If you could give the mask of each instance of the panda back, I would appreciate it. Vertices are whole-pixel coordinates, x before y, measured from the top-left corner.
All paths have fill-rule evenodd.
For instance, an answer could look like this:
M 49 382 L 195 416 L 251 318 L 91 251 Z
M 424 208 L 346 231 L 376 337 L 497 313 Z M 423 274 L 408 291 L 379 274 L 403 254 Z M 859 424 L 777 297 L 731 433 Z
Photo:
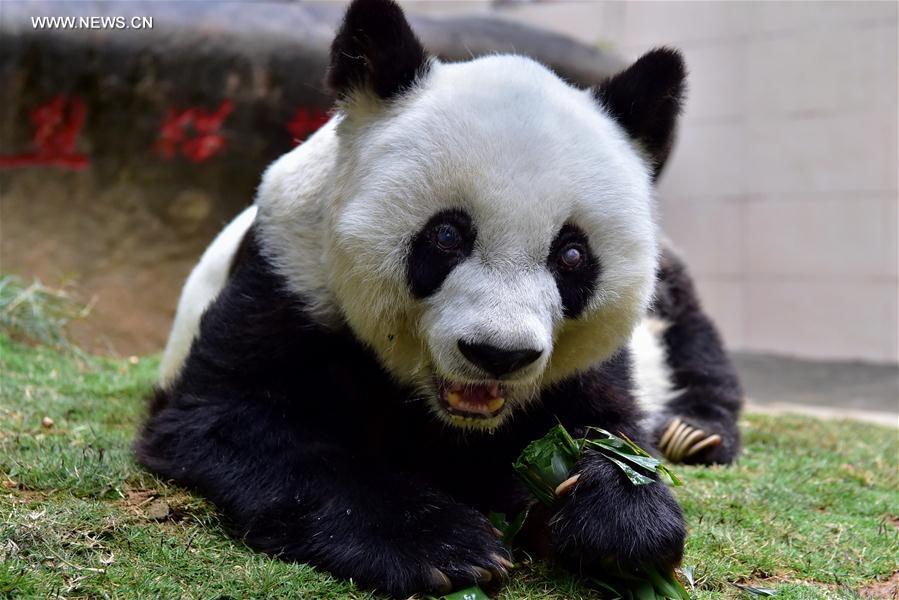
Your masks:
M 190 274 L 182 290 L 173 324 L 160 365 L 159 385 L 164 388 L 171 384 L 178 374 L 198 332 L 200 319 L 203 313 L 218 295 L 225 285 L 236 252 L 256 216 L 257 206 L 250 206 L 243 211 L 222 230 L 205 251 L 200 260 Z

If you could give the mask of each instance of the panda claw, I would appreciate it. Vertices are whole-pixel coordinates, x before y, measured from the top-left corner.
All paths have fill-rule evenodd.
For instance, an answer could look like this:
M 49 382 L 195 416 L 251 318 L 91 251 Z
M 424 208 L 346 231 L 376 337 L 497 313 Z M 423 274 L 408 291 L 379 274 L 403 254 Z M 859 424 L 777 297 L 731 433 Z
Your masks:
M 669 459 L 673 460 L 674 449 L 676 446 L 683 432 L 687 427 L 687 425 L 679 419 L 677 419 L 677 424 L 667 442 L 665 445 L 659 446 L 662 451 Z
M 686 451 L 685 457 L 691 456 L 708 447 L 712 447 L 720 445 L 722 441 L 721 435 L 714 434 L 695 444 Z
M 432 584 L 437 593 L 446 594 L 452 591 L 452 583 L 448 576 L 439 569 L 435 568 L 432 568 L 431 573 L 431 578 Z
M 662 436 L 659 442 L 659 449 L 664 452 L 664 448 L 665 448 L 677 427 L 681 422 L 679 418 L 674 418 L 669 424 Z
M 507 570 L 514 568 L 514 563 L 506 558 L 498 554 L 493 554 L 492 557 L 501 565 Z
M 578 480 L 581 474 L 575 474 L 559 484 L 554 491 L 556 496 L 561 496 L 573 487 Z
M 672 451 L 678 461 L 680 460 L 684 448 L 687 441 L 697 429 L 683 423 L 683 426 L 679 434 L 676 439 L 672 441 Z
M 685 425 L 678 438 L 674 441 L 672 443 L 671 453 L 674 461 L 678 462 L 682 461 L 684 448 L 687 441 L 695 431 L 695 429 L 689 426 Z M 701 431 L 699 435 L 704 435 Z
M 705 431 L 687 426 L 675 445 L 671 450 L 672 458 L 675 461 L 681 461 L 687 455 L 687 451 L 699 440 L 708 436 Z
M 475 570 L 477 574 L 477 582 L 480 584 L 485 584 L 490 582 L 493 578 L 493 573 L 486 569 L 480 567 L 476 567 Z

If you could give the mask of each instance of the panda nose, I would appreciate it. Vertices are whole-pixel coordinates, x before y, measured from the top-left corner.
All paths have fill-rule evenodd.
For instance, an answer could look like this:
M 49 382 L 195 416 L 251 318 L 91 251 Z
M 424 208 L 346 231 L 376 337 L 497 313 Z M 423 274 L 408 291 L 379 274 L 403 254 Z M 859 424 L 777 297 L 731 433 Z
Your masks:
M 518 370 L 536 361 L 541 355 L 543 351 L 531 349 L 505 349 L 487 344 L 471 343 L 460 340 L 456 343 L 460 351 L 466 359 L 494 376 L 499 377 Z

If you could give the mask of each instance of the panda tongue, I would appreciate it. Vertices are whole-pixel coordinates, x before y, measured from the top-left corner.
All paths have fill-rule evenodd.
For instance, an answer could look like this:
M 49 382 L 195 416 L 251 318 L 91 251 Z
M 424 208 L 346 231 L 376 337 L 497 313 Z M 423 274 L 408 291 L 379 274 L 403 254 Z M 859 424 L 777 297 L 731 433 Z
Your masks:
M 453 384 L 447 390 L 447 401 L 454 410 L 470 413 L 488 415 L 502 407 L 505 401 L 501 394 L 500 385 L 495 384 L 475 385 Z

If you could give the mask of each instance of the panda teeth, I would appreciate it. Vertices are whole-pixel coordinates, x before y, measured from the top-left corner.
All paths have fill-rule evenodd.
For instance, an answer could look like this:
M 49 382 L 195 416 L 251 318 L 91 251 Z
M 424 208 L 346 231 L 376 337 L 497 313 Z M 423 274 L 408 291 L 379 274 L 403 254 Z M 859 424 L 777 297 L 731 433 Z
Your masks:
M 505 404 L 505 399 L 495 394 L 494 398 L 487 403 L 487 407 L 490 412 L 495 412 L 501 408 Z
M 501 408 L 505 403 L 505 399 L 500 396 L 495 396 L 488 402 L 483 404 L 479 403 L 476 404 L 468 402 L 464 399 L 461 393 L 454 391 L 449 391 L 446 396 L 447 401 L 451 408 L 464 412 L 485 414 L 495 412 Z
M 461 398 L 461 394 L 455 391 L 450 390 L 447 394 L 447 400 L 450 406 L 454 408 L 459 408 L 463 402 Z

